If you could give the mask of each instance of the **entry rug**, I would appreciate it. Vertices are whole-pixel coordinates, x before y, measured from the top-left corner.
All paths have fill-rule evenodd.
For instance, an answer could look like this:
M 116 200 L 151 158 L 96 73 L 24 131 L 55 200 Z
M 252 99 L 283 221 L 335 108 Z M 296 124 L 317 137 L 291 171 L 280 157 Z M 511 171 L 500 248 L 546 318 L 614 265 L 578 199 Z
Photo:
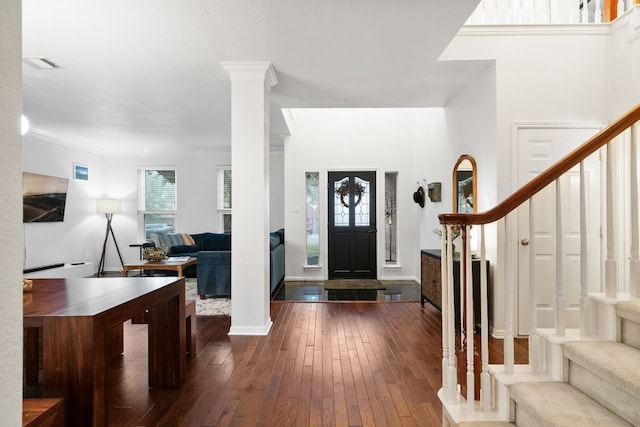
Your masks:
M 335 279 L 325 281 L 324 286 L 325 290 L 386 290 L 385 286 L 379 280 L 371 279 Z
M 196 315 L 211 316 L 229 316 L 231 312 L 231 302 L 229 298 L 207 298 L 203 301 L 197 294 L 197 280 L 194 278 L 185 278 L 185 298 L 188 300 L 196 300 Z

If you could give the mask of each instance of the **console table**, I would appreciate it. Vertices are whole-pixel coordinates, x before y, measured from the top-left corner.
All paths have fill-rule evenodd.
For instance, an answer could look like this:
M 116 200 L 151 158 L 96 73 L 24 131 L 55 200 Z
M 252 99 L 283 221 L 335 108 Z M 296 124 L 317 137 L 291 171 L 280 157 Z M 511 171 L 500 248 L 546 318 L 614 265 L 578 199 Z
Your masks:
M 423 249 L 421 252 L 421 303 L 424 307 L 424 301 L 427 300 L 439 310 L 442 310 L 441 304 L 442 282 L 441 270 L 442 266 L 441 257 L 441 250 L 431 249 Z M 472 272 L 474 307 L 474 319 L 477 326 L 480 322 L 480 275 L 481 259 L 472 259 Z M 453 267 L 454 295 L 455 325 L 457 329 L 459 326 L 460 312 L 460 254 L 455 252 Z M 490 289 L 489 274 L 489 260 L 486 261 L 487 281 L 487 289 Z

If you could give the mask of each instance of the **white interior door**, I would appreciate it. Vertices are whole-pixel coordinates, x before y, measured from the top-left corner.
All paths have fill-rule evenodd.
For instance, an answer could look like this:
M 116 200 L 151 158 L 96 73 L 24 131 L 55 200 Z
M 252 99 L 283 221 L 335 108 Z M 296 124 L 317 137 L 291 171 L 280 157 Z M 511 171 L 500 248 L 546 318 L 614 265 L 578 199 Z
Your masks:
M 523 205 L 518 211 L 518 246 L 517 335 L 528 335 L 530 327 L 529 308 L 529 251 L 532 246 L 526 245 L 527 241 L 535 242 L 535 273 L 537 308 L 537 326 L 543 328 L 553 327 L 556 300 L 555 229 L 556 215 L 555 186 L 553 184 L 534 196 L 535 236 L 529 236 L 529 205 Z M 517 129 L 518 169 L 518 187 L 522 186 L 596 133 L 600 129 L 596 127 L 568 127 L 546 126 L 528 127 L 522 126 Z M 579 167 L 577 166 L 561 179 L 563 238 L 563 250 L 564 294 L 567 304 L 566 327 L 571 328 L 579 327 L 580 267 L 580 221 L 579 214 L 580 186 Z M 601 223 L 600 206 L 600 161 L 597 153 L 585 161 L 588 230 L 598 230 Z M 601 257 L 600 238 L 599 233 L 592 233 L 588 235 L 589 289 L 599 289 Z

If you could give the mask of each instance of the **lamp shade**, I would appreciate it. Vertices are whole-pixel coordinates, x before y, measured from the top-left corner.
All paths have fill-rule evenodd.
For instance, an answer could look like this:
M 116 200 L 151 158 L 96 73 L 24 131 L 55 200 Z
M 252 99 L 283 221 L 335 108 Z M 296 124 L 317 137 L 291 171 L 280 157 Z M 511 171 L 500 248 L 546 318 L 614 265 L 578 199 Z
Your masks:
M 105 213 L 105 214 L 109 213 L 113 214 L 114 213 L 121 213 L 121 201 L 117 199 L 98 199 L 96 202 L 96 212 L 99 213 Z

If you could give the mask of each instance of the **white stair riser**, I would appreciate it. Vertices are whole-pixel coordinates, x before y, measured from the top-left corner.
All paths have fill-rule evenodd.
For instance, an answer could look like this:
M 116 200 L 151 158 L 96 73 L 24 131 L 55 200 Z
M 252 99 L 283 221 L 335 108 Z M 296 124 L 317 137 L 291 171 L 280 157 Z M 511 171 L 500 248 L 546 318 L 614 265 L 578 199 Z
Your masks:
M 635 348 L 640 349 L 640 324 L 634 322 L 627 319 L 622 319 L 621 326 L 621 341 L 625 344 L 629 345 Z

